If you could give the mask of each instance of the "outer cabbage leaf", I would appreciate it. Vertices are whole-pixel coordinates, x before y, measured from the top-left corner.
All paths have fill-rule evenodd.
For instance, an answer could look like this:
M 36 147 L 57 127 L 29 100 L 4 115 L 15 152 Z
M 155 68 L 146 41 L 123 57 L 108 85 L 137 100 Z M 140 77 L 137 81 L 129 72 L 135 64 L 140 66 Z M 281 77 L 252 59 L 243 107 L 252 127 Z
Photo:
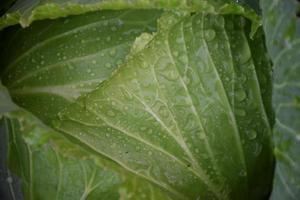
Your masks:
M 136 54 L 129 57 L 111 78 L 100 85 L 97 89 L 78 100 L 61 113 L 56 127 L 67 136 L 98 153 L 111 159 L 130 171 L 160 187 L 176 199 L 267 199 L 270 192 L 273 172 L 273 160 L 271 138 L 271 129 L 263 101 L 258 74 L 262 71 L 256 71 L 247 38 L 249 31 L 245 31 L 245 26 L 249 28 L 247 20 L 238 16 L 226 16 L 206 14 L 198 14 L 181 19 L 174 23 L 162 19 L 161 23 L 168 22 L 172 28 L 162 28 L 144 48 Z M 265 66 L 258 65 L 269 69 L 268 61 Z M 259 51 L 265 51 L 258 46 Z
M 44 121 L 50 122 L 58 112 L 81 95 L 95 89 L 98 84 L 107 79 L 123 60 L 129 52 L 133 42 L 137 36 L 144 32 L 151 32 L 156 30 L 156 20 L 160 15 L 161 11 L 153 10 L 142 11 L 142 10 L 125 10 L 123 11 L 109 11 L 97 12 L 55 20 L 41 21 L 34 24 L 30 27 L 25 29 L 18 27 L 12 27 L 7 29 L 3 32 L 0 45 L 3 50 L 0 54 L 1 59 L 2 77 L 3 84 L 7 87 L 14 101 L 18 104 L 36 115 Z
M 239 5 L 236 0 L 159 0 L 88 0 L 84 1 L 74 0 L 63 1 L 57 0 L 19 0 L 14 5 L 0 20 L 0 29 L 12 25 L 20 23 L 23 27 L 28 26 L 35 20 L 48 19 L 52 19 L 60 17 L 64 17 L 70 15 L 81 14 L 92 11 L 110 9 L 108 10 L 131 9 L 174 9 L 190 11 L 203 11 L 216 13 L 224 13 L 233 12 L 245 15 L 245 16 L 250 18 L 254 23 L 254 27 L 258 26 L 259 22 L 258 16 L 244 4 Z
M 93 160 L 89 158 L 81 159 L 76 156 L 66 156 L 67 153 L 59 150 L 56 143 L 60 143 L 65 142 L 64 147 L 69 151 L 75 150 L 77 154 L 81 152 L 68 144 L 54 132 L 49 131 L 34 125 L 33 123 L 29 124 L 23 121 L 21 122 L 17 119 L 6 119 L 6 124 L 9 130 L 9 161 L 8 165 L 10 169 L 20 177 L 22 182 L 22 187 L 24 194 L 24 198 L 29 200 L 38 199 L 85 199 L 96 199 L 100 196 L 104 199 L 111 200 L 119 198 L 117 187 L 121 181 L 117 174 L 105 169 L 98 167 Z
M 263 23 L 266 36 L 268 50 L 274 65 L 274 83 L 273 104 L 276 114 L 276 124 L 274 130 L 275 152 L 277 160 L 273 193 L 271 199 L 276 200 L 294 200 L 299 199 L 300 193 L 300 105 L 300 22 L 297 16 L 300 6 L 296 0 L 287 0 L 283 1 L 273 0 L 262 0 L 261 5 L 263 13 Z
M 18 108 L 12 101 L 10 97 L 9 93 L 5 87 L 3 86 L 1 82 L 0 83 L 0 120 L 3 114 L 17 109 Z
M 43 126 L 40 122 L 30 115 L 22 111 L 11 113 L 5 119 L 5 125 L 9 133 L 9 160 L 8 164 L 11 170 L 21 178 L 24 195 L 25 199 L 32 200 L 36 199 L 75 200 L 89 199 L 106 200 L 122 199 L 125 200 L 137 200 L 154 198 L 155 199 L 168 200 L 169 198 L 163 194 L 160 190 L 139 178 L 125 172 L 110 161 L 100 158 L 96 158 L 90 153 L 68 141 L 60 134 Z

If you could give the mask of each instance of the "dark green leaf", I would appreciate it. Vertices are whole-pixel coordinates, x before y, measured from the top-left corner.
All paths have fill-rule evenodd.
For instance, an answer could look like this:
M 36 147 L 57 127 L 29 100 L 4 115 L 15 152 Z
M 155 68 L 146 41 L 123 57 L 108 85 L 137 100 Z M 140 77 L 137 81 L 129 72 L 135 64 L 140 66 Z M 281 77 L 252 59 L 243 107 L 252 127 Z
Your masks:
M 43 120 L 49 122 L 54 118 L 58 112 L 81 95 L 93 90 L 98 84 L 110 77 L 113 71 L 121 64 L 128 53 L 136 37 L 145 32 L 151 32 L 156 30 L 156 21 L 162 12 L 151 10 L 127 10 L 125 11 L 107 11 L 97 12 L 56 20 L 40 21 L 25 29 L 17 27 L 13 27 L 6 29 L 3 33 L 0 45 L 3 50 L 0 52 L 3 84 L 7 87 L 14 101 L 21 106 L 29 110 Z

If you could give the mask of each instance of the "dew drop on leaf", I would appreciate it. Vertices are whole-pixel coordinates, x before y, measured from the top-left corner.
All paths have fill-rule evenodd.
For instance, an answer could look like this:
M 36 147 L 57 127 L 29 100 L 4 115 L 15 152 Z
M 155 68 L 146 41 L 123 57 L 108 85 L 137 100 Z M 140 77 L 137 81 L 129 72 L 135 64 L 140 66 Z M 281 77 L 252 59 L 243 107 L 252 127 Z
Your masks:
M 71 65 L 68 66 L 69 70 L 73 70 L 75 68 Z
M 246 111 L 242 109 L 235 109 L 235 114 L 239 116 L 245 116 L 246 115 Z
M 110 111 L 107 112 L 107 115 L 111 117 L 114 117 L 115 115 L 115 113 L 114 112 L 110 110 Z
M 113 48 L 110 52 L 110 55 L 113 56 L 116 54 L 116 50 L 114 49 Z
M 11 177 L 7 177 L 6 181 L 10 184 L 13 183 L 13 178 Z
M 259 154 L 260 154 L 262 150 L 262 146 L 260 144 L 256 143 L 255 142 L 253 149 L 253 153 L 255 156 L 259 156 Z
M 248 138 L 251 140 L 255 139 L 257 136 L 257 132 L 253 130 L 250 130 L 246 132 Z
M 179 76 L 177 72 L 178 71 L 172 70 L 170 70 L 167 75 L 167 78 L 171 80 L 177 80 Z
M 204 133 L 200 133 L 199 139 L 200 138 L 202 140 L 206 139 L 205 138 L 205 134 Z
M 245 177 L 247 174 L 248 173 L 244 170 L 243 170 L 239 172 L 239 176 Z
M 112 31 L 116 31 L 117 29 L 117 27 L 116 26 L 112 26 L 111 29 Z
M 144 131 L 148 128 L 144 127 L 141 127 L 140 130 L 142 131 Z
M 245 92 L 246 91 L 240 90 L 238 91 L 236 91 L 235 96 L 237 100 L 237 101 L 241 101 L 245 100 L 245 99 L 247 96 Z
M 211 41 L 216 37 L 216 33 L 213 29 L 209 29 L 204 32 L 204 36 L 207 41 Z
M 113 66 L 109 63 L 106 63 L 105 66 L 107 68 L 111 68 Z

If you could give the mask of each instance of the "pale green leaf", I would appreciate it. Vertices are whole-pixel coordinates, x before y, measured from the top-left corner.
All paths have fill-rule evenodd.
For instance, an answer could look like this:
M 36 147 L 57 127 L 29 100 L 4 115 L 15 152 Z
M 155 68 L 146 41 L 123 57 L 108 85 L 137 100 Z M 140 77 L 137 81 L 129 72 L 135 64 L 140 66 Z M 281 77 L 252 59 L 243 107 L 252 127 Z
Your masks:
M 0 29 L 16 24 L 20 24 L 25 27 L 30 25 L 34 20 L 51 19 L 72 15 L 81 14 L 88 12 L 100 10 L 140 9 L 169 9 L 184 10 L 192 12 L 197 11 L 204 11 L 214 13 L 228 13 L 233 11 L 250 18 L 254 23 L 254 27 L 259 26 L 259 18 L 255 13 L 244 4 L 238 4 L 240 1 L 232 0 L 156 0 L 88 0 L 84 1 L 76 0 L 69 0 L 65 1 L 57 0 L 18 0 L 13 6 L 5 15 L 0 18 Z
M 262 81 L 258 74 L 265 70 L 256 70 L 256 67 L 266 67 L 265 71 L 269 71 L 269 63 L 262 65 L 257 64 L 257 60 L 252 60 L 252 53 L 248 43 L 249 23 L 243 17 L 205 14 L 196 14 L 182 19 L 170 28 L 160 30 L 146 46 L 143 50 L 130 57 L 108 81 L 102 83 L 97 89 L 78 100 L 61 113 L 60 120 L 56 125 L 57 129 L 75 141 L 113 160 L 126 169 L 162 188 L 175 199 L 238 199 L 267 199 L 270 192 L 273 170 L 273 161 L 271 139 L 271 128 L 267 115 L 269 99 L 263 100 L 261 88 L 271 89 L 267 86 L 261 87 Z M 258 51 L 264 52 L 264 46 L 257 46 Z M 267 82 L 271 78 L 266 76 Z

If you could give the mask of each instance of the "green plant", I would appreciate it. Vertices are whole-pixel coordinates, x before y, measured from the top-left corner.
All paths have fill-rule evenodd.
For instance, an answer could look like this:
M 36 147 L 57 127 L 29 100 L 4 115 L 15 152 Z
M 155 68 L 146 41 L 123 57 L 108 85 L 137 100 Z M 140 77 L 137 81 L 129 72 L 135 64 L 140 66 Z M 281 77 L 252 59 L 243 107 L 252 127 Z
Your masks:
M 132 0 L 95 0 L 82 3 L 72 0 L 63 2 L 54 1 L 6 1 L 0 8 L 5 10 L 12 5 L 0 19 L 0 47 L 1 80 L 7 91 L 2 86 L 0 110 L 3 117 L 2 124 L 7 129 L 8 139 L 7 167 L 20 178 L 25 199 L 91 199 L 152 199 L 156 200 L 173 199 L 234 199 L 296 199 L 300 194 L 299 165 L 299 98 L 299 20 L 297 16 L 297 2 L 292 0 L 280 1 L 262 0 L 258 10 L 258 1 L 206 0 Z M 289 23 L 284 23 L 283 18 L 291 19 Z M 11 195 L 15 198 L 12 186 Z

